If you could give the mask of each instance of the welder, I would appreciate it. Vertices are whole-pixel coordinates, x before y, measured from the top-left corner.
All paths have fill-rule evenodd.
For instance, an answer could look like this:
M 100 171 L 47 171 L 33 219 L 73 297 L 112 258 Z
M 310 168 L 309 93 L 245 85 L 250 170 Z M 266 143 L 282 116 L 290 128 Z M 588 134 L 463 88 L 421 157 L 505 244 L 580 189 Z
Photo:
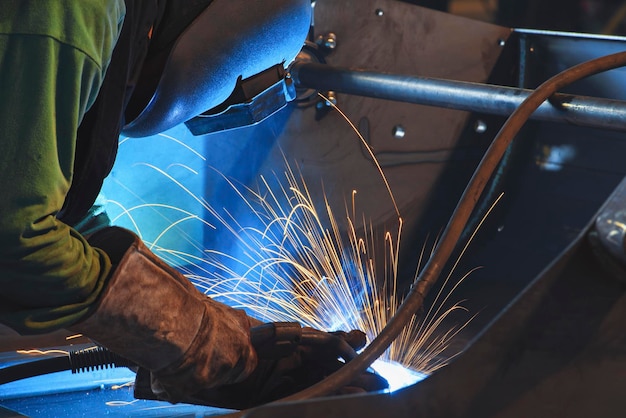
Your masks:
M 138 129 L 143 136 L 159 132 L 194 116 L 208 95 L 198 88 L 199 94 L 171 99 L 162 83 L 182 68 L 175 54 L 212 49 L 211 44 L 198 37 L 210 16 L 228 13 L 234 17 L 251 12 L 261 20 L 272 15 L 272 6 L 287 16 L 267 26 L 280 32 L 280 23 L 293 22 L 293 31 L 270 34 L 275 41 L 262 56 L 274 56 L 277 65 L 295 57 L 307 34 L 310 0 L 259 0 L 244 2 L 209 0 L 83 0 L 79 2 L 3 0 L 0 12 L 0 134 L 2 138 L 0 220 L 0 322 L 25 335 L 64 329 L 79 332 L 150 372 L 153 391 L 159 398 L 175 402 L 202 390 L 234 388 L 227 396 L 236 400 L 238 387 L 254 392 L 273 384 L 280 369 L 299 370 L 292 376 L 306 376 L 307 368 L 319 370 L 324 361 L 336 368 L 336 357 L 327 349 L 277 366 L 278 360 L 262 368 L 248 330 L 260 323 L 240 311 L 214 301 L 199 292 L 185 277 L 152 254 L 134 233 L 110 225 L 106 213 L 96 202 L 101 187 L 114 162 L 120 131 Z M 233 73 L 224 62 L 214 68 L 197 56 L 196 74 L 185 78 L 210 76 L 224 84 Z M 246 56 L 240 49 L 234 63 L 244 63 Z M 229 41 L 214 39 L 215 46 Z M 171 100 L 171 106 L 155 106 Z M 211 397 L 219 405 L 219 394 L 228 390 Z

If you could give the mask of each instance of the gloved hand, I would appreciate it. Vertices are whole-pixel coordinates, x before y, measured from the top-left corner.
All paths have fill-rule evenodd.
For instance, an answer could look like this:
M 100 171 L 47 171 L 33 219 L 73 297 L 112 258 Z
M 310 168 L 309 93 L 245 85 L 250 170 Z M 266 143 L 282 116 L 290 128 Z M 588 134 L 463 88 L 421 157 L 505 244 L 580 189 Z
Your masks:
M 106 251 L 115 267 L 94 310 L 88 317 L 70 328 L 85 335 L 115 353 L 150 371 L 155 379 L 162 398 L 175 402 L 204 388 L 211 388 L 241 382 L 250 375 L 257 365 L 256 353 L 250 341 L 250 327 L 256 323 L 242 311 L 236 310 L 212 300 L 200 292 L 181 274 L 151 253 L 136 235 L 122 228 L 112 227 L 98 232 L 89 238 L 90 245 Z
M 300 328 L 299 324 L 287 323 L 270 323 L 252 329 L 252 340 L 259 356 L 258 366 L 250 376 L 240 383 L 202 390 L 182 399 L 182 402 L 234 409 L 245 409 L 276 400 L 300 391 L 322 380 L 342 367 L 345 363 L 337 358 L 342 357 L 346 362 L 356 356 L 356 351 L 365 345 L 365 334 L 359 331 L 327 333 L 308 328 Z M 359 375 L 348 385 L 329 395 L 334 395 L 376 391 L 385 389 L 389 386 L 385 379 L 370 370 Z M 144 370 L 139 370 L 135 383 L 135 398 L 164 400 L 152 375 Z

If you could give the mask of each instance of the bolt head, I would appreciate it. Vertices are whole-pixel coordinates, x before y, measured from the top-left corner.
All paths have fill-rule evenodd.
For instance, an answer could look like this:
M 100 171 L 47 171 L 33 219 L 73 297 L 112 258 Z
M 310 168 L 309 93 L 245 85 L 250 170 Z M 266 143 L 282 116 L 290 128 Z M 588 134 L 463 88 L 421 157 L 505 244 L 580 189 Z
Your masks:
M 392 130 L 392 135 L 393 133 L 394 138 L 398 139 L 402 139 L 405 137 L 406 133 L 405 128 L 401 125 L 395 125 Z
M 477 120 L 474 125 L 474 131 L 477 133 L 482 134 L 486 132 L 488 128 L 487 124 L 482 120 Z

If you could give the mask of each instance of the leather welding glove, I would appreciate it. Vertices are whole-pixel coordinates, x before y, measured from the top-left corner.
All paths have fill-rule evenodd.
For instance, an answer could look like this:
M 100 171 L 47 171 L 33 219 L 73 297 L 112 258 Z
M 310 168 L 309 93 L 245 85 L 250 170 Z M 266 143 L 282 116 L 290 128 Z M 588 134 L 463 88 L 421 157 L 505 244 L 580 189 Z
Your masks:
M 111 258 L 114 269 L 93 313 L 70 328 L 83 334 L 115 353 L 150 371 L 158 383 L 158 388 L 169 401 L 174 402 L 203 388 L 211 388 L 243 381 L 257 367 L 257 357 L 250 340 L 249 328 L 255 323 L 242 311 L 236 310 L 210 299 L 200 292 L 180 273 L 166 264 L 150 251 L 135 234 L 121 228 L 111 227 L 96 233 L 89 238 L 90 245 L 105 251 Z
M 259 363 L 254 372 L 243 382 L 199 391 L 192 395 L 184 398 L 182 402 L 232 409 L 245 409 L 274 401 L 298 392 L 322 380 L 346 364 L 338 358 L 340 351 L 337 344 L 332 342 L 332 338 L 345 340 L 354 351 L 363 347 L 365 343 L 365 335 L 359 331 L 351 331 L 350 333 L 340 332 L 328 334 L 332 337 L 327 344 L 297 344 L 291 352 L 278 359 L 263 355 L 264 350 L 256 350 L 259 354 Z M 328 395 L 339 395 L 379 391 L 389 387 L 386 380 L 372 371 L 367 371 L 357 376 L 347 385 Z M 139 369 L 135 383 L 135 397 L 141 399 L 164 400 L 149 373 Z

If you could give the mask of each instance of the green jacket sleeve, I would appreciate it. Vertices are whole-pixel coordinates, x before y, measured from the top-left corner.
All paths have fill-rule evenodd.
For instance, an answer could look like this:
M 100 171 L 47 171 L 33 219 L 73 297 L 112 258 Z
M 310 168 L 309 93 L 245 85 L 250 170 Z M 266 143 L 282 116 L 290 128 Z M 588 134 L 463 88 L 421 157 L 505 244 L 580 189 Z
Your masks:
M 86 315 L 103 287 L 111 267 L 107 254 L 90 246 L 81 235 L 55 218 L 71 185 L 77 129 L 84 114 L 96 97 L 123 21 L 125 3 L 121 0 L 82 0 L 78 2 L 61 2 L 53 0 L 3 0 L 0 17 L 0 136 L 2 143 L 0 158 L 0 321 L 21 333 L 44 332 L 70 325 Z

